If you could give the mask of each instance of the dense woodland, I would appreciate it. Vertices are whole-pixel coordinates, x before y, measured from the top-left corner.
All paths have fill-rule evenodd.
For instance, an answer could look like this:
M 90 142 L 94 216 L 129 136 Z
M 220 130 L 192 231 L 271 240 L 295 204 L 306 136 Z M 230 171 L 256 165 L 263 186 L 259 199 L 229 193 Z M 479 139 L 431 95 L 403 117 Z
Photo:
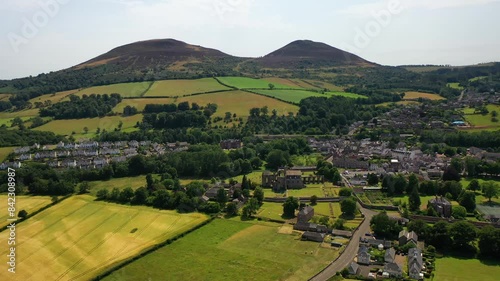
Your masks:
M 81 98 L 72 94 L 69 101 L 67 101 L 56 103 L 48 107 L 40 109 L 40 117 L 53 117 L 56 119 L 77 119 L 86 118 L 103 117 L 110 113 L 114 107 L 120 103 L 122 99 L 119 94 L 103 95 L 97 95 L 93 94 L 89 96 L 83 95 Z

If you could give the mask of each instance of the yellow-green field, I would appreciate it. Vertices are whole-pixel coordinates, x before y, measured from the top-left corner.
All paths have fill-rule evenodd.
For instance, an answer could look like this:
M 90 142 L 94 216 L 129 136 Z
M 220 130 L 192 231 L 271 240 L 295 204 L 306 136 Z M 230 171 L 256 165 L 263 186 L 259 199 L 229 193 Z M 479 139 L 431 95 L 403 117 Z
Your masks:
M 28 215 L 50 204 L 51 204 L 51 198 L 48 196 L 16 196 L 15 206 L 16 210 L 15 216 L 19 211 L 24 210 L 28 213 Z M 8 206 L 8 196 L 3 194 L 0 197 L 0 207 L 2 211 L 0 215 L 0 227 L 10 224 L 6 220 L 10 218 L 7 212 Z
M 11 94 L 7 94 L 3 93 L 1 94 L 0 95 L 0 101 L 6 101 L 12 96 Z
M 264 79 L 256 79 L 244 77 L 217 77 L 221 82 L 227 85 L 240 89 L 251 89 L 249 88 L 256 89 L 269 89 L 269 84 L 273 84 L 276 89 L 297 88 L 295 87 L 290 87 L 289 83 L 285 84 L 277 83 L 272 83 Z
M 1 148 L 0 149 L 0 163 L 4 161 L 9 154 L 14 151 L 15 147 L 3 147 Z
M 214 116 L 224 117 L 226 111 L 227 112 L 236 113 L 238 117 L 248 118 L 250 109 L 255 107 L 260 108 L 267 105 L 270 113 L 274 109 L 278 110 L 278 115 L 287 115 L 289 111 L 295 113 L 298 111 L 298 107 L 275 99 L 240 91 L 233 91 L 228 92 L 207 94 L 185 97 L 177 99 L 177 102 L 187 101 L 191 103 L 196 102 L 201 106 L 205 106 L 209 103 L 214 103 L 218 105 L 218 109 Z
M 500 275 L 500 262 L 490 262 L 486 264 L 477 259 L 466 259 L 447 257 L 445 258 L 438 258 L 435 262 L 436 267 L 434 280 L 441 281 L 460 281 L 464 280 L 485 281 L 492 281 L 497 280 Z
M 411 101 L 407 100 L 407 101 L 402 100 L 404 101 L 394 102 L 388 102 L 379 104 L 376 106 L 384 106 L 397 105 L 419 105 L 422 103 L 415 101 Z
M 122 260 L 138 254 L 145 249 L 192 228 L 208 219 L 206 216 L 198 213 L 188 214 L 181 214 L 171 211 L 161 211 L 145 207 L 134 207 L 93 201 L 95 197 L 87 196 L 74 196 L 42 212 L 19 225 L 16 229 L 18 234 L 16 243 L 17 269 L 14 277 L 4 269 L 0 273 L 0 280 L 89 280 L 108 267 Z M 6 241 L 9 232 L 5 231 L 0 234 L 0 241 Z M 0 254 L 5 257 L 7 253 L 6 247 L 2 247 Z
M 67 98 L 69 95 L 78 93 L 79 90 L 75 89 L 77 90 L 72 90 L 54 93 L 55 94 L 48 94 L 37 97 L 30 100 L 30 102 L 34 105 L 36 102 L 40 102 L 45 103 L 43 102 L 49 101 L 53 103 L 51 104 L 57 103 Z
M 224 280 L 250 280 L 257 281 L 280 280 L 306 280 L 318 272 L 336 258 L 339 254 L 338 250 L 320 247 L 320 243 L 301 241 L 298 233 L 286 234 L 279 233 L 282 224 L 267 223 L 254 221 L 247 222 L 236 219 L 222 220 L 218 219 L 185 236 L 169 245 L 139 259 L 103 279 L 107 281 L 118 280 L 122 281 L 133 280 L 209 280 L 213 281 Z
M 218 83 L 215 79 L 211 78 L 201 78 L 203 79 L 189 80 L 170 80 L 156 81 L 144 96 L 147 97 L 179 97 L 196 93 L 202 93 L 216 91 L 227 90 L 230 89 Z
M 421 98 L 423 98 L 433 100 L 444 100 L 444 98 L 436 94 L 419 92 L 411 91 L 405 93 L 404 100 L 415 100 Z
M 137 115 L 125 117 L 119 116 L 112 116 L 100 118 L 89 118 L 74 120 L 55 120 L 36 128 L 33 130 L 46 131 L 50 131 L 56 134 L 66 135 L 70 135 L 75 131 L 74 139 L 85 138 L 89 138 L 94 137 L 97 128 L 104 129 L 111 131 L 115 129 L 121 120 L 123 123 L 122 130 L 127 131 L 134 130 L 134 127 L 138 121 L 142 121 L 142 114 L 137 114 Z M 86 126 L 89 130 L 88 134 L 83 133 Z
M 478 113 L 476 114 L 470 114 L 474 112 L 469 109 L 464 109 L 464 113 L 468 113 L 469 114 L 464 114 L 465 120 L 473 126 L 471 129 L 482 130 L 496 130 L 500 129 L 500 122 L 492 122 L 491 119 L 492 119 L 491 112 L 495 111 L 500 114 L 500 105 L 490 105 L 486 105 L 489 112 L 488 114 L 484 115 Z
M 321 81 L 313 80 L 308 80 L 307 79 L 302 81 L 309 82 L 307 83 L 301 82 L 307 85 L 309 85 L 308 83 L 312 84 L 313 85 L 317 88 L 322 89 L 328 89 L 328 91 L 337 91 L 341 92 L 344 91 L 344 88 L 330 83 Z
M 123 99 L 114 109 L 113 107 L 113 112 L 118 113 L 123 113 L 123 109 L 127 106 L 131 106 L 137 108 L 138 111 L 143 111 L 146 105 L 149 104 L 168 104 L 175 103 L 175 100 L 171 98 L 135 98 L 133 99 Z
M 464 88 L 464 87 L 459 85 L 461 84 L 457 82 L 455 83 L 448 83 L 447 86 L 451 88 L 459 90 L 463 90 Z
M 97 86 L 83 89 L 75 94 L 79 96 L 95 94 L 108 94 L 117 93 L 124 97 L 139 97 L 146 92 L 152 82 L 137 82 L 135 83 L 124 83 L 116 84 L 101 86 Z
M 93 181 L 89 182 L 90 186 L 91 186 L 90 193 L 95 196 L 97 192 L 102 189 L 106 189 L 111 192 L 112 189 L 117 188 L 120 190 L 122 190 L 129 187 L 135 190 L 136 189 L 141 187 L 146 186 L 146 176 L 139 176 L 135 177 L 113 178 L 106 181 Z M 159 175 L 153 175 L 154 179 L 159 179 Z
M 25 117 L 25 119 L 29 119 L 29 117 L 33 117 L 38 116 L 39 112 L 39 109 L 37 108 L 30 108 L 32 109 L 28 109 L 17 111 L 11 112 L 7 111 L 3 112 L 0 113 L 0 119 L 12 119 L 16 117 L 21 117 L 21 118 Z
M 314 88 L 314 87 L 305 83 L 303 83 L 304 86 L 304 84 L 307 86 L 305 87 L 301 86 L 301 85 L 292 79 L 282 78 L 272 77 L 268 77 L 270 78 L 265 78 L 264 80 L 270 82 L 268 83 L 276 84 L 280 85 L 287 86 L 290 88 L 295 88 L 299 89 L 304 88 Z

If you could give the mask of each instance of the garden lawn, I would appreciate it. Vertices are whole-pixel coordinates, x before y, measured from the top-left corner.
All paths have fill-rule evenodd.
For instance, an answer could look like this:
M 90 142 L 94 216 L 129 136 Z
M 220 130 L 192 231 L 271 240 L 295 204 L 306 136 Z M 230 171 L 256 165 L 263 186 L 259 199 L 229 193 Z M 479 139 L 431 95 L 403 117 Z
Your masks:
M 138 254 L 146 249 L 186 231 L 207 220 L 206 216 L 198 213 L 182 214 L 172 211 L 161 211 L 146 207 L 128 206 L 94 201 L 94 197 L 86 195 L 82 196 L 74 196 L 34 216 L 16 227 L 17 237 L 16 245 L 17 267 L 15 276 L 5 270 L 0 271 L 0 280 L 90 280 L 110 266 Z M 6 241 L 9 231 L 2 231 L 0 235 L 0 241 Z M 5 257 L 7 253 L 7 248 L 3 246 L 0 250 L 0 255 Z
M 300 241 L 300 237 L 296 234 L 281 234 L 277 233 L 282 224 L 255 222 L 257 221 L 243 222 L 237 218 L 229 220 L 217 220 L 156 251 L 141 258 L 113 273 L 103 280 L 164 280 L 167 275 L 169 280 L 209 280 L 213 281 L 222 280 L 251 280 L 255 281 L 280 280 L 306 280 L 322 269 L 338 256 L 338 250 L 322 248 L 319 243 Z
M 484 281 L 492 281 L 497 280 L 500 275 L 500 262 L 496 261 L 496 265 L 487 265 L 476 259 L 459 259 L 457 258 L 447 257 L 445 258 L 438 258 L 435 262 L 436 267 L 434 280 L 441 281 L 461 281 L 465 280 Z
M 468 122 L 473 126 L 478 129 L 487 129 L 496 130 L 500 129 L 500 122 L 492 122 L 492 117 L 490 112 L 495 111 L 500 114 L 500 105 L 487 105 L 487 110 L 488 108 L 489 113 L 485 115 L 479 114 L 465 114 L 464 116 L 467 122 Z

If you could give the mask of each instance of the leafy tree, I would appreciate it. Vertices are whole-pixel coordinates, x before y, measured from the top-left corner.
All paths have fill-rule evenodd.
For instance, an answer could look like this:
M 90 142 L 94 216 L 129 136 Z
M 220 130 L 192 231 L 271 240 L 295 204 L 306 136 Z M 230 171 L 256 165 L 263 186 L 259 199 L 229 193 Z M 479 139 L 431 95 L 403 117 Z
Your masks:
M 413 231 L 418 235 L 419 239 L 421 239 L 425 240 L 429 233 L 430 229 L 430 227 L 424 221 L 420 220 L 413 220 L 409 222 L 407 226 L 408 227 L 408 231 Z
M 374 216 L 373 216 L 370 222 L 371 229 L 376 233 L 374 234 L 387 238 L 393 238 L 397 237 L 397 236 L 402 229 L 403 228 L 399 225 L 398 225 L 397 221 L 393 220 L 390 219 L 385 211 L 384 211 Z
M 444 249 L 451 245 L 451 239 L 449 233 L 449 225 L 447 222 L 443 221 L 438 221 L 438 222 L 434 224 L 431 228 L 429 232 L 429 239 L 425 240 L 435 247 L 439 249 Z
M 90 191 L 90 186 L 89 182 L 85 181 L 83 182 L 79 185 L 79 192 L 77 193 L 82 194 L 89 193 Z
M 412 211 L 416 211 L 420 210 L 421 201 L 420 198 L 417 188 L 418 187 L 414 187 L 409 196 L 409 209 Z
M 476 227 L 470 223 L 465 221 L 460 221 L 452 224 L 449 230 L 449 235 L 453 242 L 453 245 L 459 249 L 469 245 L 475 240 L 477 236 Z
M 120 198 L 120 191 L 117 187 L 113 188 L 109 197 L 109 200 L 114 202 L 118 202 Z
M 460 181 L 461 178 L 460 175 L 455 168 L 451 165 L 447 167 L 447 168 L 443 174 L 443 181 Z
M 407 191 L 406 189 L 407 194 L 410 194 L 416 187 L 417 191 L 419 187 L 419 182 L 417 177 L 413 172 L 408 178 L 408 182 Z
M 461 206 L 453 206 L 452 209 L 452 216 L 457 219 L 464 219 L 466 217 L 467 213 L 467 211 L 465 207 Z
M 339 196 L 341 196 L 350 197 L 352 194 L 352 190 L 349 188 L 341 188 L 339 192 Z
M 276 170 L 277 169 L 281 167 L 286 166 L 290 163 L 290 157 L 289 153 L 281 150 L 277 149 L 273 150 L 268 154 L 266 159 L 267 163 L 267 168 Z
M 109 195 L 109 191 L 107 189 L 103 188 L 98 191 L 96 195 L 98 200 L 107 200 Z
M 22 211 L 21 209 L 18 213 L 18 217 L 22 219 L 25 219 L 28 215 L 27 211 L 23 209 Z
M 137 189 L 136 189 L 134 193 L 133 201 L 131 201 L 135 204 L 141 205 L 146 204 L 146 201 L 149 195 L 148 191 L 145 187 L 141 187 Z
M 344 230 L 345 226 L 344 228 L 345 220 L 341 218 L 340 218 L 336 220 L 333 225 L 333 229 Z
M 253 197 L 257 199 L 259 206 L 261 206 L 263 202 L 264 196 L 264 192 L 262 188 L 259 187 L 254 190 L 254 192 Z
M 473 191 L 466 191 L 462 193 L 459 198 L 459 202 L 460 206 L 463 206 L 468 212 L 472 212 L 474 211 L 476 207 L 476 203 L 475 194 Z
M 491 199 L 494 198 L 498 198 L 499 192 L 499 188 L 498 184 L 492 181 L 487 181 L 482 184 L 482 190 L 483 194 L 489 201 L 491 204 Z
M 356 203 L 357 203 L 355 199 L 351 197 L 350 197 L 341 201 L 340 204 L 342 213 L 346 216 L 351 217 L 355 215 L 357 208 Z
M 221 206 L 221 207 L 225 205 L 228 200 L 228 195 L 224 188 L 221 187 L 217 192 L 216 199 L 216 200 Z
M 87 134 L 89 130 L 89 128 L 85 126 L 83 129 L 84 133 Z
M 273 90 L 275 87 L 275 85 L 271 83 L 269 83 L 268 86 L 270 90 Z
M 226 212 L 228 216 L 236 216 L 238 213 L 238 207 L 236 203 L 232 202 L 231 202 L 226 205 Z
M 374 173 L 369 173 L 367 176 L 367 180 L 369 185 L 373 186 L 377 186 L 379 182 L 379 180 L 378 176 Z
M 291 218 L 295 216 L 295 210 L 297 210 L 299 206 L 299 202 L 298 199 L 292 196 L 289 196 L 283 204 L 283 216 L 289 218 Z
M 319 224 L 326 225 L 328 225 L 329 221 L 329 217 L 327 216 L 321 216 L 319 219 Z
M 122 203 L 127 203 L 131 202 L 131 201 L 134 196 L 134 192 L 132 188 L 130 187 L 128 187 L 124 189 L 120 192 L 119 199 L 119 201 Z
M 251 198 L 245 205 L 242 210 L 242 217 L 245 218 L 249 218 L 256 213 L 259 208 L 259 204 L 256 198 Z
M 492 257 L 500 257 L 500 229 L 496 228 L 492 226 L 487 226 L 480 229 L 478 234 L 479 240 L 478 245 L 481 255 Z
M 407 180 L 405 178 L 402 174 L 398 174 L 394 179 L 394 192 L 397 194 L 402 195 L 407 188 L 408 184 Z
M 310 197 L 310 201 L 311 205 L 316 205 L 317 203 L 317 199 L 319 198 L 315 195 L 314 195 Z
M 467 188 L 472 191 L 475 191 L 480 190 L 480 185 L 478 180 L 476 179 L 472 179 Z

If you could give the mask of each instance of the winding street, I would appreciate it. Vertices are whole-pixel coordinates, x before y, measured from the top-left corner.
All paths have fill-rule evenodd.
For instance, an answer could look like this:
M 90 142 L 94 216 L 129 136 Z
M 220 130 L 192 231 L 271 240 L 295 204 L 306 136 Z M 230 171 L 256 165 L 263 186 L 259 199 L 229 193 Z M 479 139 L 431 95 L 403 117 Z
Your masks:
M 358 203 L 358 208 L 365 217 L 365 219 L 358 229 L 354 233 L 350 241 L 344 251 L 340 256 L 321 272 L 308 280 L 315 281 L 326 281 L 333 276 L 339 271 L 345 268 L 352 262 L 356 255 L 358 250 L 360 237 L 364 236 L 366 232 L 370 232 L 370 221 L 373 216 L 377 214 L 377 212 L 368 209 L 362 208 Z

